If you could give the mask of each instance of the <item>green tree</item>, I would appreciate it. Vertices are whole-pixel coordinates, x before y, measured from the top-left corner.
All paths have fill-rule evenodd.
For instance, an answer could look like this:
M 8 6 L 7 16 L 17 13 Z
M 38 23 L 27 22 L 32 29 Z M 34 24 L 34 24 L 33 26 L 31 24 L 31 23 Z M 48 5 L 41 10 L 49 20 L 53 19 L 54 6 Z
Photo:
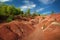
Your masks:
M 13 20 L 13 16 L 11 14 L 6 20 L 6 22 L 11 22 Z
M 32 15 L 33 17 L 36 16 L 40 16 L 40 14 L 35 11 Z
M 26 13 L 27 16 L 31 16 L 30 11 L 30 9 L 28 9 Z

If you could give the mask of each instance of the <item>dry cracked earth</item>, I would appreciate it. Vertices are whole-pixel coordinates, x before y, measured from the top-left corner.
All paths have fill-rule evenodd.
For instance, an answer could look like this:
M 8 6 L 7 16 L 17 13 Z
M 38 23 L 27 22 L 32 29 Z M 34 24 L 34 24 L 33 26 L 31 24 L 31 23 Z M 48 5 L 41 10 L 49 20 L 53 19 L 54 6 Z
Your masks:
M 49 15 L 42 17 L 44 16 L 37 16 L 33 19 L 31 19 L 28 21 L 20 21 L 22 20 L 19 21 L 15 20 L 11 22 L 7 23 L 0 23 L 0 40 L 60 40 L 60 14 L 51 14 L 53 15 Z

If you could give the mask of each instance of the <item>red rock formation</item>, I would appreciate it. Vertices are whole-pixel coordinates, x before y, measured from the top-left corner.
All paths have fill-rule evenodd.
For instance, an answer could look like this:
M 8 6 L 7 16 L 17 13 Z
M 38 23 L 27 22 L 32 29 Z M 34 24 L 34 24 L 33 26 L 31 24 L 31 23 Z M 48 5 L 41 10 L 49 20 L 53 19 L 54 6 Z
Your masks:
M 49 18 L 51 22 L 51 19 L 50 18 L 56 19 L 53 21 L 42 31 L 44 31 L 43 35 L 44 33 L 44 40 L 60 40 L 60 14 L 54 14 L 47 17 L 48 18 Z M 48 23 L 49 23 L 49 22 L 48 21 Z
M 53 15 L 49 15 L 43 18 L 42 16 L 38 16 L 33 19 L 28 20 L 30 19 L 26 20 L 28 19 L 24 20 L 24 18 L 22 19 L 23 18 L 20 19 L 19 17 L 20 21 L 18 20 L 13 21 L 8 23 L 4 23 L 0 24 L 0 40 L 60 40 L 60 14 L 51 14 Z M 21 22 L 21 20 L 22 20 L 22 21 Z M 44 29 L 44 27 L 45 27 L 45 28 Z
M 60 40 L 60 25 L 52 25 L 54 24 L 51 25 L 47 28 L 44 30 L 44 40 Z
M 0 28 L 0 40 L 17 40 L 18 38 L 18 36 L 13 32 L 9 29 L 8 30 L 8 26 L 6 25 L 4 25 L 4 26 Z
M 4 25 L 2 25 L 2 27 L 0 28 L 0 39 L 2 40 L 3 39 L 3 40 L 35 40 L 35 37 L 37 40 L 36 35 L 38 37 L 37 35 L 39 34 L 40 35 L 40 31 L 38 32 L 37 27 L 35 29 L 34 26 L 31 25 L 30 24 L 26 24 L 18 21 L 13 21 Z M 38 33 L 37 32 L 38 32 Z M 37 33 L 37 34 L 36 34 Z M 31 39 L 32 38 L 32 39 Z

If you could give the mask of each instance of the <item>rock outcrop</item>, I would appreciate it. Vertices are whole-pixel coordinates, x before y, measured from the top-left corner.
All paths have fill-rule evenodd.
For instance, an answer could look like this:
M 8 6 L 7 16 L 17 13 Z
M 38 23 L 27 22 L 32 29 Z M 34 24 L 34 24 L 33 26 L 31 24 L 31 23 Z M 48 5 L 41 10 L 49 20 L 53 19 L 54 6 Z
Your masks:
M 11 22 L 7 23 L 1 23 L 0 26 L 0 40 L 60 40 L 60 14 L 51 14 L 53 15 L 48 15 L 43 18 L 42 16 L 38 16 L 33 19 L 28 20 L 25 18 L 21 19 L 23 18 L 20 19 L 19 17 L 19 20 L 15 20 Z

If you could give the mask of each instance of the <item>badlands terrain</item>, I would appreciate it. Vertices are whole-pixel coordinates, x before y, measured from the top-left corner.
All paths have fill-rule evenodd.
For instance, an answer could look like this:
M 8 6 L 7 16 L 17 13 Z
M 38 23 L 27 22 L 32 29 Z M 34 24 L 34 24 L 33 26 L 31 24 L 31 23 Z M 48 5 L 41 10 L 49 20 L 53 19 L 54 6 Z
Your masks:
M 33 19 L 24 19 L 26 20 L 23 19 L 15 20 L 8 23 L 0 23 L 0 40 L 60 40 L 60 14 L 50 14 L 52 15 L 42 16 L 37 16 Z

